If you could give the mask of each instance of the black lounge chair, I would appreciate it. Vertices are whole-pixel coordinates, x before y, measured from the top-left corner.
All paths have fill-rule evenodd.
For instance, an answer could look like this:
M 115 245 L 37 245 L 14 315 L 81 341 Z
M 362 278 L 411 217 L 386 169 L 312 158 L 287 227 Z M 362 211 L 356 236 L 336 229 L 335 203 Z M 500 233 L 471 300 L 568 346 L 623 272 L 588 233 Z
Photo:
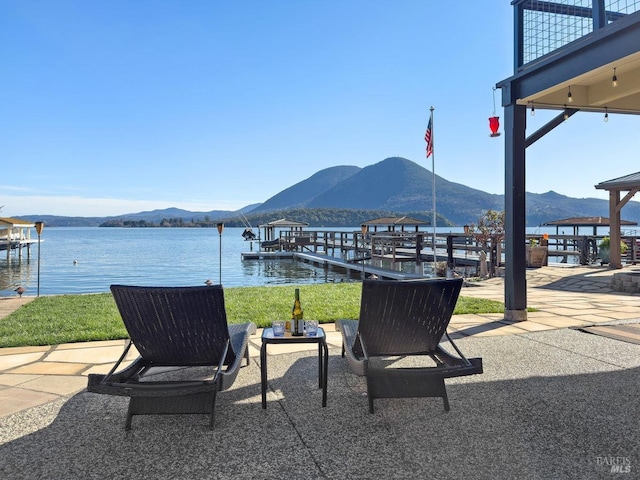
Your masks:
M 225 307 L 223 288 L 219 285 L 196 287 L 147 287 L 112 285 L 111 290 L 130 339 L 122 355 L 108 374 L 89 374 L 87 391 L 92 392 L 130 397 L 125 429 L 131 429 L 132 415 L 194 413 L 209 414 L 209 427 L 213 429 L 216 392 L 228 389 L 235 381 L 244 357 L 249 364 L 248 337 L 257 330 L 253 322 L 228 326 Z M 131 365 L 116 373 L 133 343 L 140 355 Z M 206 367 L 206 376 L 181 378 L 195 370 L 161 367 Z M 176 378 L 162 379 L 163 375 L 176 376 Z
M 342 357 L 346 356 L 354 373 L 366 377 L 370 413 L 374 412 L 373 399 L 378 398 L 421 397 L 443 397 L 445 411 L 450 411 L 444 379 L 454 377 L 482 373 L 482 358 L 466 359 L 446 332 L 462 286 L 463 279 L 434 279 L 401 281 L 365 280 L 363 285 L 359 320 L 336 320 L 336 327 L 342 334 Z M 410 364 L 394 367 L 395 363 L 409 356 L 420 356 L 420 365 Z M 453 356 L 439 344 L 444 334 L 459 356 Z

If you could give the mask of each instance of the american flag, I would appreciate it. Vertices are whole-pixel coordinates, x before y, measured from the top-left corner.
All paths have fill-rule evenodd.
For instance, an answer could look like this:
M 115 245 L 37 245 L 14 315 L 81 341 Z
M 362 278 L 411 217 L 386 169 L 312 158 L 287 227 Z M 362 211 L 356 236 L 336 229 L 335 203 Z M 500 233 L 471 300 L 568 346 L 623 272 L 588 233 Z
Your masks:
M 424 137 L 427 144 L 426 147 L 426 157 L 428 158 L 433 152 L 433 145 L 432 124 L 432 118 L 430 118 L 429 121 L 427 129 Z

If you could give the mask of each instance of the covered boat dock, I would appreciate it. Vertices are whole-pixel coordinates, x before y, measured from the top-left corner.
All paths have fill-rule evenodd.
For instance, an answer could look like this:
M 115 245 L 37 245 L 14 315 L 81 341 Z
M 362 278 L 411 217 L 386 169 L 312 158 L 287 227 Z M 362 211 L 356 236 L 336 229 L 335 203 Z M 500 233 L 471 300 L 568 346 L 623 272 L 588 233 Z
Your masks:
M 308 226 L 308 223 L 289 220 L 283 218 L 258 226 L 264 233 L 263 239 L 259 239 L 260 250 L 274 251 L 290 250 L 291 243 L 296 243 L 297 239 L 299 244 L 304 237 L 303 233 L 303 228 Z M 281 236 L 276 235 L 276 230 L 282 230 L 289 229 L 289 234 L 284 241 Z
M 574 236 L 578 236 L 580 227 L 593 227 L 593 237 L 597 237 L 598 235 L 597 229 L 601 227 L 610 227 L 610 223 L 609 218 L 600 216 L 595 217 L 574 217 L 542 223 L 543 226 L 556 226 L 556 235 L 560 235 L 560 228 L 563 227 L 571 228 Z M 620 225 L 633 226 L 638 226 L 637 222 L 628 221 L 624 220 L 620 220 Z M 564 229 L 561 233 L 564 234 Z
M 0 251 L 5 249 L 6 253 L 7 262 L 11 261 L 11 251 L 18 251 L 18 258 L 22 260 L 22 252 L 23 248 L 27 247 L 27 257 L 30 258 L 30 248 L 31 244 L 38 243 L 38 239 L 31 239 L 31 229 L 35 227 L 34 223 L 29 222 L 14 218 L 6 217 L 0 217 Z

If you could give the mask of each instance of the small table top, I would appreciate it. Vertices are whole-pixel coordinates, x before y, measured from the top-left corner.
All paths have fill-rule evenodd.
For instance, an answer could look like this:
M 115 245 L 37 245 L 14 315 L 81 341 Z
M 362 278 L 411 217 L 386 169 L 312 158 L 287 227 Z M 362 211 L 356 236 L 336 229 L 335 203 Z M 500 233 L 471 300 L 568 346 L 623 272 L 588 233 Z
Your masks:
M 263 343 L 285 343 L 289 342 L 298 343 L 315 343 L 324 342 L 326 338 L 325 332 L 322 327 L 318 327 L 316 335 L 312 336 L 303 335 L 299 336 L 294 336 L 289 332 L 285 332 L 284 336 L 274 336 L 272 327 L 264 328 L 261 339 Z

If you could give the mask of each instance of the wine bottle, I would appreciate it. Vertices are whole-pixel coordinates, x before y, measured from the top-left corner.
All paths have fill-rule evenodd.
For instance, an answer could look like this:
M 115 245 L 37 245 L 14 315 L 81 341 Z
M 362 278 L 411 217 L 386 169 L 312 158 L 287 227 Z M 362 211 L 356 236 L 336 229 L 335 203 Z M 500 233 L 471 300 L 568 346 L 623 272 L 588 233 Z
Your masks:
M 292 310 L 291 331 L 293 336 L 299 336 L 303 335 L 303 312 L 300 301 L 299 293 L 299 289 L 296 287 L 295 292 L 294 302 Z

